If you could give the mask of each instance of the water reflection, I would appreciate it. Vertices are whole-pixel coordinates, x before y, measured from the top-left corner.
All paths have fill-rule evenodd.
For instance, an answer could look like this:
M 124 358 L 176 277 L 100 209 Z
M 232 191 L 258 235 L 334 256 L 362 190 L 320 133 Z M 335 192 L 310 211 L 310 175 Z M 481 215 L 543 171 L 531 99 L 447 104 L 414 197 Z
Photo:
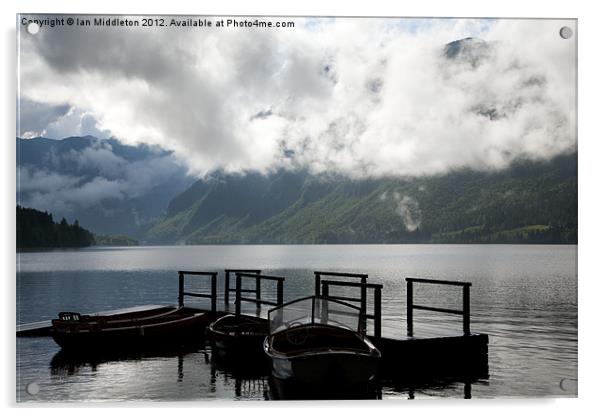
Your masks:
M 210 362 L 211 368 L 211 379 L 214 384 L 221 373 L 226 382 L 234 382 L 234 398 L 253 397 L 262 397 L 265 399 L 270 399 L 269 386 L 270 362 L 264 355 L 254 355 L 251 357 L 242 357 L 234 355 L 228 355 L 212 347 L 210 348 L 211 354 Z
M 78 379 L 78 383 L 73 385 L 76 390 L 84 385 L 83 380 L 93 385 L 87 389 L 106 393 L 94 398 L 106 400 L 119 400 L 131 397 L 132 391 L 138 391 L 144 399 L 146 387 L 143 380 L 124 376 L 139 373 L 139 367 L 147 368 L 147 377 L 160 377 L 160 387 L 162 394 L 152 393 L 152 398 L 175 399 L 174 392 L 180 389 L 173 382 L 185 386 L 186 394 L 180 397 L 194 400 L 208 397 L 242 399 L 275 400 L 339 400 L 343 399 L 360 400 L 377 400 L 392 396 L 405 396 L 412 400 L 418 395 L 472 398 L 472 384 L 486 385 L 486 376 L 479 374 L 460 373 L 454 375 L 401 373 L 396 376 L 382 372 L 380 377 L 360 391 L 340 391 L 333 387 L 329 390 L 313 391 L 277 380 L 270 375 L 270 363 L 268 357 L 238 357 L 218 354 L 205 340 L 175 348 L 118 352 L 77 352 L 60 350 L 50 360 L 50 373 L 52 379 L 69 383 L 70 379 Z M 107 384 L 121 385 L 121 395 L 112 396 Z M 74 391 L 72 397 L 84 398 Z M 193 387 L 206 385 L 206 390 Z M 153 369 L 158 370 L 159 375 L 152 374 Z M 159 369 L 155 363 L 162 363 Z M 167 366 L 172 371 L 165 371 Z
M 286 276 L 285 301 L 313 293 L 313 269 L 369 273 L 372 283 L 383 283 L 383 335 L 393 337 L 405 335 L 405 286 L 403 278 L 407 276 L 466 280 L 472 282 L 472 329 L 489 335 L 489 378 L 466 381 L 457 377 L 443 383 L 436 380 L 413 386 L 397 381 L 382 381 L 382 398 L 431 397 L 464 397 L 467 391 L 471 397 L 577 396 L 577 383 L 561 383 L 561 379 L 577 380 L 577 323 L 576 246 L 429 246 L 312 246 L 162 247 L 103 250 L 88 250 L 21 254 L 17 281 L 17 321 L 21 323 L 52 319 L 61 310 L 92 312 L 149 304 L 174 304 L 177 300 L 177 269 L 199 267 L 222 272 L 227 267 L 259 267 L 267 274 Z M 77 401 L 82 400 L 132 400 L 265 399 L 271 388 L 247 388 L 242 381 L 253 379 L 269 385 L 269 376 L 247 377 L 217 363 L 210 348 L 203 345 L 192 351 L 153 354 L 147 353 L 127 357 L 75 360 L 53 359 L 58 349 L 51 338 L 18 338 L 17 343 L 17 400 Z M 460 293 L 426 287 L 415 294 L 417 303 L 427 300 L 440 308 L 457 308 Z M 415 316 L 415 329 L 442 323 L 461 330 L 461 322 L 424 311 Z M 24 387 L 32 381 L 40 386 L 40 393 L 31 397 Z M 220 278 L 219 295 L 223 299 L 223 284 Z
M 152 349 L 117 351 L 108 351 L 104 352 L 96 351 L 81 351 L 75 352 L 71 350 L 67 351 L 62 349 L 55 354 L 50 362 L 51 374 L 57 376 L 70 376 L 77 375 L 81 369 L 89 369 L 93 372 L 99 371 L 99 367 L 105 364 L 120 362 L 127 364 L 134 364 L 141 363 L 146 360 L 150 360 L 159 358 L 164 359 L 177 358 L 177 380 L 182 382 L 184 375 L 184 359 L 187 354 L 201 354 L 207 356 L 206 361 L 209 362 L 209 356 L 202 348 L 205 342 L 201 341 L 196 343 L 180 346 L 176 349 Z
M 435 379 L 418 383 L 414 383 L 397 385 L 389 385 L 383 386 L 383 392 L 384 396 L 393 395 L 397 396 L 402 395 L 407 395 L 407 398 L 411 400 L 421 396 L 436 397 L 446 397 L 472 399 L 472 390 L 473 384 L 477 383 L 481 385 L 488 384 L 479 379 L 462 379 L 448 378 L 446 379 Z M 451 390 L 455 394 L 450 394 Z

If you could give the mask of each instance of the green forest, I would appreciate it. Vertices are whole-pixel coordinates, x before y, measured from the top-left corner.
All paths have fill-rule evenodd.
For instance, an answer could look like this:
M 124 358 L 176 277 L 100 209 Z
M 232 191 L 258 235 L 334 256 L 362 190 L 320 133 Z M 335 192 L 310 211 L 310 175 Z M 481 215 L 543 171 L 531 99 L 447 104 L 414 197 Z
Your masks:
M 94 235 L 90 232 L 80 226 L 76 219 L 71 225 L 64 218 L 58 223 L 54 222 L 52 214 L 17 205 L 17 222 L 16 226 L 17 238 L 17 249 L 50 248 L 62 248 L 85 247 L 95 244 Z
M 386 178 L 353 180 L 348 178 L 315 176 L 305 172 L 279 172 L 265 176 L 257 174 L 222 176 L 199 181 L 171 201 L 165 217 L 147 231 L 146 240 L 154 244 L 272 244 L 451 243 L 504 243 L 577 244 L 577 155 L 572 153 L 559 156 L 550 161 L 518 161 L 505 170 L 482 172 L 464 169 L 441 175 L 412 178 Z
M 265 175 L 250 173 L 243 175 L 216 175 L 199 181 L 171 200 L 164 215 L 139 233 L 143 244 L 398 244 L 402 243 L 517 244 L 577 244 L 577 154 L 572 153 L 559 156 L 549 161 L 517 161 L 506 169 L 495 171 L 458 170 L 441 175 L 412 178 L 376 178 L 354 179 L 313 174 L 303 171 L 280 171 Z M 79 225 L 77 220 L 71 225 L 63 218 L 57 225 L 49 213 L 17 206 L 17 243 L 20 248 L 82 247 L 93 245 L 109 245 L 128 246 L 137 245 L 138 241 L 122 233 L 94 235 Z
M 130 237 L 126 235 L 118 234 L 120 235 L 103 235 L 95 234 L 94 236 L 95 240 L 95 244 L 99 246 L 137 246 L 140 244 L 137 240 Z

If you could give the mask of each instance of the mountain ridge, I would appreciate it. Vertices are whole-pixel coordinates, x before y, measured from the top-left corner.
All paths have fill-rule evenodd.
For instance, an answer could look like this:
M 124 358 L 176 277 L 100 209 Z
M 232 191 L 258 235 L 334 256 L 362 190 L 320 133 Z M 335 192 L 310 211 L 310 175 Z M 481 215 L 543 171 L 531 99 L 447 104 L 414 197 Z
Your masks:
M 459 243 L 463 242 L 486 243 L 504 242 L 513 243 L 577 243 L 577 162 L 576 153 L 569 153 L 547 162 L 519 161 L 503 171 L 480 172 L 464 169 L 437 176 L 414 178 L 389 178 L 356 180 L 315 176 L 305 171 L 295 172 L 281 171 L 265 176 L 254 174 L 216 177 L 198 181 L 171 201 L 166 215 L 149 229 L 145 237 L 151 243 L 202 244 L 240 244 L 401 243 Z
M 171 153 L 160 148 L 146 145 L 132 146 L 126 145 L 115 139 L 99 139 L 93 136 L 73 136 L 58 140 L 41 137 L 29 139 L 16 138 L 18 179 L 17 198 L 22 205 L 53 212 L 59 217 L 64 217 L 72 221 L 77 218 L 83 226 L 98 234 L 124 234 L 139 236 L 151 222 L 163 214 L 170 200 L 190 185 L 194 180 L 187 176 L 186 168 L 178 163 Z

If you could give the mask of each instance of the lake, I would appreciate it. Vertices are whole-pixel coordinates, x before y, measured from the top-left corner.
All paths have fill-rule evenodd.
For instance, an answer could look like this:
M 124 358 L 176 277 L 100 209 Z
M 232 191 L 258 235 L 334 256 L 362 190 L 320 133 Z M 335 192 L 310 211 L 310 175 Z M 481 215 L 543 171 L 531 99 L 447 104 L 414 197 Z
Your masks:
M 473 398 L 513 397 L 576 397 L 577 390 L 577 246 L 547 245 L 239 245 L 235 246 L 167 246 L 81 249 L 17 253 L 17 324 L 55 318 L 60 311 L 94 312 L 145 304 L 177 304 L 177 270 L 220 271 L 220 294 L 223 288 L 223 269 L 228 268 L 260 268 L 266 274 L 285 276 L 284 297 L 288 300 L 313 294 L 313 270 L 368 273 L 370 282 L 383 283 L 383 336 L 395 337 L 405 333 L 406 297 L 404 277 L 416 277 L 471 281 L 471 331 L 489 334 L 489 377 L 470 381 L 470 393 Z M 22 401 L 264 399 L 271 399 L 268 376 L 241 374 L 216 362 L 209 347 L 201 346 L 195 350 L 159 355 L 143 355 L 87 362 L 64 362 L 55 343 L 49 338 L 17 338 L 17 400 Z M 464 380 L 434 380 L 414 386 L 382 386 L 382 399 L 397 399 L 439 397 L 464 398 L 467 386 Z M 416 289 L 416 300 L 431 306 L 461 308 L 461 289 L 427 285 Z M 433 322 L 461 327 L 459 318 L 416 310 L 414 327 Z M 193 290 L 202 290 L 208 286 L 204 279 L 192 279 L 187 283 Z M 35 394 L 26 393 L 26 385 L 36 383 L 40 390 Z M 263 290 L 268 296 L 274 294 L 275 288 L 266 286 Z M 223 307 L 222 295 L 217 305 Z

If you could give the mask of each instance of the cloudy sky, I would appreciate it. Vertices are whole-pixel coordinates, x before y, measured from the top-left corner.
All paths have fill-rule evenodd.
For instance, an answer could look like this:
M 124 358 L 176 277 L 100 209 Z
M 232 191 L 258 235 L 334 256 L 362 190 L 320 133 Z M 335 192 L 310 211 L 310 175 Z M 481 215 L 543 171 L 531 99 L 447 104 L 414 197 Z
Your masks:
M 279 168 L 307 168 L 317 172 L 332 172 L 354 176 L 415 175 L 443 173 L 455 168 L 500 169 L 518 158 L 544 159 L 576 148 L 575 103 L 576 36 L 566 40 L 558 35 L 562 25 L 576 29 L 574 21 L 549 20 L 357 19 L 294 19 L 295 27 L 283 29 L 233 28 L 107 28 L 43 27 L 37 35 L 29 35 L 23 26 L 19 35 L 20 136 L 57 138 L 89 134 L 102 138 L 114 137 L 127 144 L 145 143 L 171 150 L 193 175 L 201 176 L 218 169 L 234 172 L 255 171 L 267 172 Z M 446 49 L 446 44 L 469 37 L 476 38 Z

